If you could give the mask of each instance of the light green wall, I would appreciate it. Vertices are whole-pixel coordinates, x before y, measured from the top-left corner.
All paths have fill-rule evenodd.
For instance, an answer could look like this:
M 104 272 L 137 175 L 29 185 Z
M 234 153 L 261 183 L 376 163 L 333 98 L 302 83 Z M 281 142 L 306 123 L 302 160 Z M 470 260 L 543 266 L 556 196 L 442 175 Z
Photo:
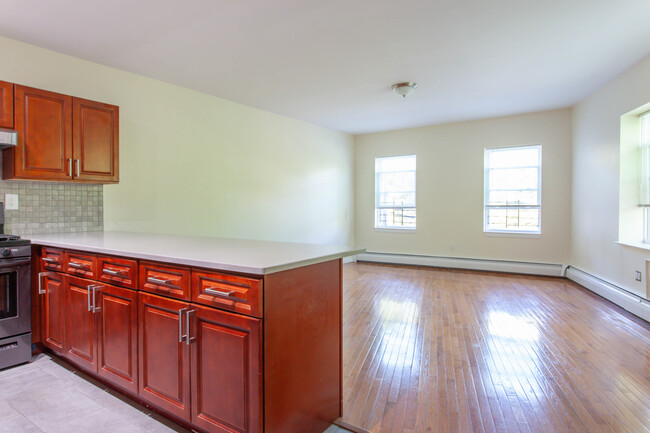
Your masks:
M 113 104 L 120 106 L 120 184 L 104 186 L 104 225 L 107 230 L 123 230 L 333 244 L 350 244 L 354 242 L 353 223 L 353 140 L 352 136 L 154 80 L 0 37 L 0 51 L 6 61 L 0 62 L 0 79 Z
M 571 180 L 571 113 L 569 109 L 560 110 L 363 135 L 355 137 L 356 147 L 356 227 L 357 245 L 371 252 L 396 253 L 563 264 L 568 262 L 570 254 Z M 484 148 L 524 145 L 542 143 L 542 234 L 538 236 L 484 234 L 483 229 L 483 216 Z M 417 154 L 417 228 L 415 233 L 374 230 L 374 161 L 377 156 Z
M 630 157 L 625 155 L 630 149 L 624 146 L 621 160 L 621 116 L 650 102 L 650 57 L 648 57 L 575 106 L 573 112 L 573 174 L 572 265 L 641 296 L 650 298 L 650 292 L 646 287 L 646 262 L 650 257 L 650 250 L 618 244 L 619 233 L 624 241 L 631 242 L 630 237 L 642 235 L 641 211 L 630 202 L 638 197 L 638 185 L 631 185 L 636 177 L 637 167 L 630 166 Z M 643 273 L 643 282 L 635 281 L 633 273 L 637 270 Z M 619 227 L 619 221 L 626 226 Z

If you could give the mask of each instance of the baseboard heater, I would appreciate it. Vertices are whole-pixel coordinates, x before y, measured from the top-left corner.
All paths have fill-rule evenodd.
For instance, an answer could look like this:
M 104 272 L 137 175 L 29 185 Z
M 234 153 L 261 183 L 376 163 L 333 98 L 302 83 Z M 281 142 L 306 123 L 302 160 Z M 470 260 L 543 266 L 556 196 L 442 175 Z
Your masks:
M 509 261 L 432 256 L 378 253 L 368 252 L 356 256 L 356 261 L 372 262 L 379 263 L 412 265 L 436 267 L 475 270 L 527 274 L 549 276 L 564 276 L 564 271 L 566 266 L 559 264 L 553 264 Z
M 627 291 L 622 288 L 574 267 L 569 266 L 566 271 L 566 277 L 580 285 L 610 301 L 646 321 L 650 322 L 650 301 L 647 300 Z

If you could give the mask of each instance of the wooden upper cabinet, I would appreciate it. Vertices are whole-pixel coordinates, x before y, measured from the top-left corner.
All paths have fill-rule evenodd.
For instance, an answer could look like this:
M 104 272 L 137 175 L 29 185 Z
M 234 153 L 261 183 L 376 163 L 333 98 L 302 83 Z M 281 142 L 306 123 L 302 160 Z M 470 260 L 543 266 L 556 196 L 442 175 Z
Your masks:
M 15 110 L 15 128 L 18 132 L 18 143 L 16 147 L 6 149 L 3 158 L 4 171 L 2 176 L 6 179 L 60 180 L 72 179 L 70 169 L 72 157 L 72 97 L 43 90 L 16 85 L 14 94 Z
M 14 125 L 14 85 L 11 83 L 0 81 L 0 127 L 12 129 Z
M 18 131 L 18 143 L 16 147 L 5 149 L 3 155 L 3 178 L 54 181 L 68 181 L 88 183 L 117 183 L 119 178 L 119 107 L 111 105 L 19 85 L 12 85 L 13 92 L 12 111 L 12 122 L 14 129 Z M 0 113 L 0 127 L 4 113 L 3 107 Z M 5 105 L 4 95 L 0 93 L 0 101 Z M 3 85 L 0 81 L 0 91 Z
M 83 181 L 91 181 L 105 183 L 113 183 L 118 182 L 119 176 L 119 107 L 111 105 L 73 97 L 73 136 L 74 178 Z

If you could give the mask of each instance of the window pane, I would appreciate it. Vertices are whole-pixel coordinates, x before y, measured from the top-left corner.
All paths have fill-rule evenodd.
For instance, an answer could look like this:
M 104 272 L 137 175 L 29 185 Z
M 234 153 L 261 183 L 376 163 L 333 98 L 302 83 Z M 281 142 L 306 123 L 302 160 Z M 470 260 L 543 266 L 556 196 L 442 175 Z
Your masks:
M 410 171 L 408 172 L 397 172 L 383 173 L 379 174 L 379 187 L 381 192 L 411 192 L 415 190 L 415 172 Z
M 488 230 L 502 230 L 528 232 L 535 232 L 539 230 L 540 209 L 516 209 L 518 208 L 504 209 L 487 209 L 487 221 L 486 225 Z
M 492 206 L 507 205 L 521 206 L 526 205 L 538 205 L 538 193 L 536 189 L 531 191 L 489 191 L 487 204 Z
M 415 193 L 411 192 L 412 193 L 380 193 L 378 200 L 377 207 L 389 206 L 410 207 L 415 207 Z
M 486 172 L 485 185 L 485 231 L 540 232 L 541 196 L 540 186 L 541 164 L 541 145 L 515 148 L 486 149 L 485 168 Z M 524 206 L 535 206 L 528 209 Z
M 375 227 L 382 228 L 415 228 L 416 222 L 416 191 L 416 156 L 411 154 L 406 156 L 376 158 L 376 210 Z
M 520 168 L 498 169 L 491 169 L 489 175 L 489 182 L 490 190 L 497 190 L 504 189 L 508 190 L 537 189 L 538 176 L 537 167 L 532 168 Z
M 539 148 L 531 146 L 526 148 L 498 149 L 491 149 L 489 155 L 489 159 L 488 163 L 490 167 L 495 168 L 521 167 L 528 166 L 539 166 Z
M 376 209 L 376 227 L 381 228 L 416 228 L 416 210 L 413 208 L 397 208 L 395 209 Z
M 390 157 L 376 158 L 376 171 L 379 172 L 404 171 L 416 171 L 416 155 L 409 155 L 407 156 Z

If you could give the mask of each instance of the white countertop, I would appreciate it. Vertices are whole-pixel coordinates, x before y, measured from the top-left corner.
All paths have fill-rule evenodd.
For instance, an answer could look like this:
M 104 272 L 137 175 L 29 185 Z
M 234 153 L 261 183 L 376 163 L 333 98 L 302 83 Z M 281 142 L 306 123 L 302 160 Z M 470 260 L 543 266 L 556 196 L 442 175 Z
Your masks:
M 83 232 L 79 233 L 36 234 L 29 236 L 33 244 L 60 248 L 81 250 L 96 253 L 113 255 L 235 272 L 262 275 L 322 262 L 362 253 L 366 249 L 355 249 L 351 247 L 249 240 L 205 237 L 123 232 Z

